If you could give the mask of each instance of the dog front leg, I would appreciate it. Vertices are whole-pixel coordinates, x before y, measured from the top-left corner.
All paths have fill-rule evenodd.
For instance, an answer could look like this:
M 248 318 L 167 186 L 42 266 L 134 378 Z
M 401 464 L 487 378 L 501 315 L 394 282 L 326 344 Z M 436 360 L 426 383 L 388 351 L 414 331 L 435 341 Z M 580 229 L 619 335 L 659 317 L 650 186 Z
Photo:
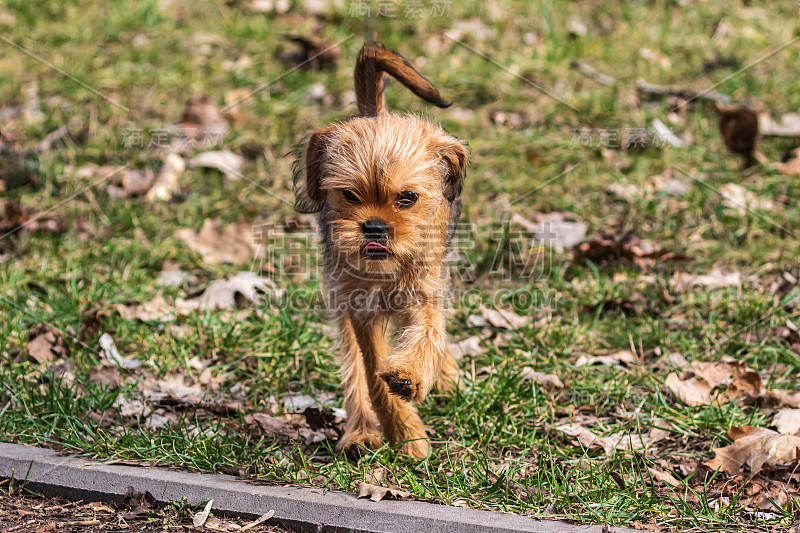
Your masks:
M 405 400 L 419 403 L 424 399 L 438 378 L 448 356 L 444 314 L 441 310 L 429 305 L 424 307 L 413 308 L 403 312 L 400 316 L 402 329 L 398 349 L 387 361 L 379 376 L 387 383 L 390 392 Z

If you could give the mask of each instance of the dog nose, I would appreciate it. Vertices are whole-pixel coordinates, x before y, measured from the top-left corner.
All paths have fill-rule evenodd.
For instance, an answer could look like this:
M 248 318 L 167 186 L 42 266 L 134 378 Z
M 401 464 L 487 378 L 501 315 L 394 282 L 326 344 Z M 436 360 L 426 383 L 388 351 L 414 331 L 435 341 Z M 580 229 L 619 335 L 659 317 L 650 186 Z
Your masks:
M 362 231 L 366 238 L 373 240 L 378 240 L 387 236 L 388 232 L 388 227 L 385 222 L 379 219 L 370 219 L 362 223 Z

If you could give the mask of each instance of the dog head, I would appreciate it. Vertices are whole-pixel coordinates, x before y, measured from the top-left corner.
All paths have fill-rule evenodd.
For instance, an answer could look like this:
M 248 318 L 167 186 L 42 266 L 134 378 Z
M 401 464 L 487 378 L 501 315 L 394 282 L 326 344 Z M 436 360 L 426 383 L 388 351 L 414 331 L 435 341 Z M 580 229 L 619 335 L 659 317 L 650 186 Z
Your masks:
M 462 142 L 438 127 L 417 117 L 385 113 L 376 117 L 362 117 L 321 129 L 311 134 L 303 157 L 296 163 L 294 177 L 297 210 L 303 212 L 320 212 L 327 252 L 359 271 L 390 272 L 403 265 L 440 263 L 444 253 L 449 231 L 458 214 L 460 193 L 467 165 L 467 151 Z

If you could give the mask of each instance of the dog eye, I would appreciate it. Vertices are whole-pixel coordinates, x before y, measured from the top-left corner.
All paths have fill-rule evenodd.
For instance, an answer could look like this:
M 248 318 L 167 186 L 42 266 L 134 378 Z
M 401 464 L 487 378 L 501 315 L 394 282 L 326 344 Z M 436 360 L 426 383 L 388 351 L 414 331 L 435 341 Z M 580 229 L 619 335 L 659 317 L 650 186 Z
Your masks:
M 418 195 L 411 191 L 404 191 L 397 195 L 397 205 L 402 208 L 407 208 L 412 206 L 416 203 L 418 199 Z
M 356 195 L 356 194 L 349 190 L 343 190 L 341 191 L 346 200 L 352 203 L 360 203 L 359 199 Z

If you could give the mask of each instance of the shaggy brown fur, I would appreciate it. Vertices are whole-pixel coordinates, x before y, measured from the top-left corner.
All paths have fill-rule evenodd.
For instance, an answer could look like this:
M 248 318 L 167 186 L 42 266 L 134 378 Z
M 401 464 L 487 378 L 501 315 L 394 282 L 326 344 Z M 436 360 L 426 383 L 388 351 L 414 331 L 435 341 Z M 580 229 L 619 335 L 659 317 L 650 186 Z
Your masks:
M 425 457 L 429 447 L 425 428 L 413 404 L 421 402 L 436 383 L 446 389 L 459 382 L 458 365 L 448 352 L 444 312 L 447 305 L 449 280 L 443 261 L 460 206 L 459 197 L 468 159 L 464 144 L 441 128 L 417 117 L 386 112 L 383 101 L 383 71 L 391 74 L 423 99 L 443 107 L 447 106 L 433 86 L 400 55 L 374 43 L 364 44 L 354 71 L 359 117 L 315 131 L 310 137 L 295 167 L 296 208 L 302 212 L 319 212 L 323 245 L 325 280 L 343 344 L 342 371 L 348 424 L 337 449 L 353 456 L 361 445 L 377 447 L 382 443 L 380 429 L 391 442 L 402 444 L 402 451 L 414 457 Z M 390 354 L 388 322 L 397 325 L 397 345 Z

